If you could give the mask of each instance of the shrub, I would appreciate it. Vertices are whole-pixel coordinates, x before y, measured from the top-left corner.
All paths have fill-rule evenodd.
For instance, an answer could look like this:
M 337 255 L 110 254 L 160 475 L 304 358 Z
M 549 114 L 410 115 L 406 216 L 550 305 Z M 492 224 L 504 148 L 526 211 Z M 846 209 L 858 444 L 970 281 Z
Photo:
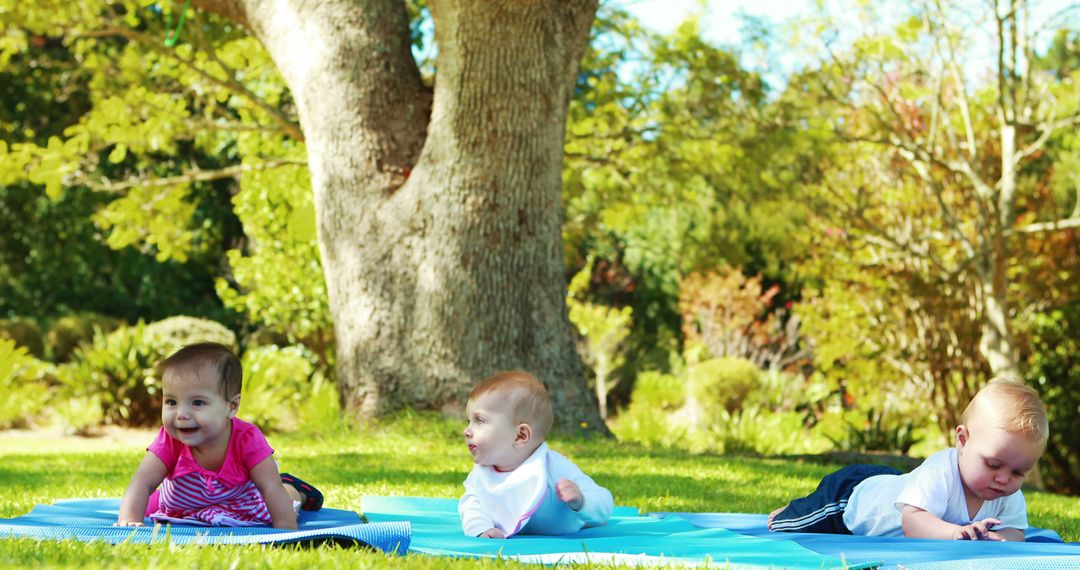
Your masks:
M 895 413 L 888 414 L 871 408 L 865 416 L 855 412 L 850 412 L 844 415 L 844 428 L 840 435 L 826 435 L 840 451 L 857 451 L 861 452 L 878 451 L 896 452 L 907 455 L 913 445 L 922 440 L 916 422 Z
M 82 313 L 62 317 L 54 323 L 46 336 L 46 340 L 52 360 L 59 363 L 68 362 L 75 348 L 81 344 L 91 342 L 97 330 L 106 333 L 114 331 L 122 324 L 120 320 L 107 316 L 93 313 Z
M 776 309 L 773 304 L 781 289 L 777 284 L 765 289 L 760 276 L 747 278 L 739 267 L 721 267 L 706 274 L 696 273 L 688 275 L 680 282 L 678 305 L 683 321 L 683 331 L 687 346 L 701 346 L 711 357 L 739 357 L 749 360 L 762 369 L 798 369 L 808 364 L 811 354 L 802 344 L 800 319 L 795 315 L 788 315 L 787 309 Z
M 615 419 L 609 422 L 609 426 L 614 435 L 620 440 L 637 442 L 647 447 L 682 447 L 687 437 L 688 427 L 684 424 L 675 420 L 672 414 L 665 413 L 647 404 L 631 401 L 630 406 L 622 411 Z
M 705 361 L 690 368 L 689 375 L 689 392 L 706 417 L 713 417 L 724 411 L 731 413 L 739 409 L 750 394 L 760 387 L 761 373 L 755 364 L 745 359 L 732 357 L 723 357 Z
M 759 388 L 748 396 L 748 402 L 752 405 L 757 405 L 763 408 L 781 411 L 808 411 L 823 406 L 832 393 L 826 380 L 820 375 L 814 375 L 810 379 L 800 374 L 795 374 L 774 370 L 769 370 L 762 373 Z
M 246 350 L 256 347 L 267 346 L 286 346 L 290 344 L 286 334 L 268 328 L 262 327 L 253 331 L 244 338 L 243 343 Z
M 60 368 L 60 378 L 63 383 L 65 397 L 76 399 L 99 399 L 102 417 L 106 423 L 128 426 L 152 426 L 160 422 L 160 387 L 154 376 L 154 365 L 172 349 L 160 337 L 148 334 L 143 323 L 130 327 L 122 327 L 111 333 L 96 335 L 91 343 L 77 348 L 68 364 Z M 86 426 L 70 426 L 80 431 Z
M 1080 423 L 1076 420 L 1080 412 L 1080 303 L 1075 303 L 1058 310 L 1037 316 L 1034 321 L 1031 345 L 1033 353 L 1029 361 L 1031 383 L 1046 405 L 1050 429 L 1050 434 L 1044 459 L 1040 463 L 1045 484 L 1055 490 L 1074 494 L 1080 492 Z
M 316 374 L 312 379 L 308 396 L 302 400 L 297 414 L 301 420 L 299 431 L 309 435 L 318 435 L 323 436 L 342 432 L 346 427 L 346 421 L 341 411 L 338 391 L 334 383 L 323 374 Z
M 756 407 L 746 407 L 735 413 L 722 411 L 708 430 L 713 439 L 711 448 L 716 451 L 729 454 L 758 454 L 765 455 L 814 453 L 823 452 L 829 443 L 822 438 L 814 436 L 804 428 L 802 415 L 792 412 L 768 412 Z
M 675 410 L 682 407 L 686 400 L 686 386 L 684 381 L 674 376 L 656 371 L 646 371 L 637 376 L 631 396 L 631 403 L 657 410 Z
M 8 339 L 14 341 L 15 345 L 26 348 L 29 354 L 39 359 L 44 358 L 44 344 L 41 331 L 37 324 L 27 319 L 16 318 L 12 319 L 0 320 L 0 339 Z
M 680 446 L 686 438 L 688 427 L 685 423 L 677 420 L 671 413 L 683 407 L 686 401 L 686 385 L 680 378 L 655 371 L 646 371 L 639 375 L 634 384 L 629 407 L 621 411 L 617 417 L 609 421 L 609 427 L 619 440 L 637 442 L 649 447 L 663 447 Z
M 97 395 L 91 396 L 69 397 L 61 398 L 50 406 L 52 411 L 68 433 L 79 435 L 89 435 L 104 422 L 105 418 L 104 406 L 101 397 Z
M 317 367 L 318 357 L 303 346 L 297 345 L 283 348 L 275 346 L 258 347 L 247 351 L 243 356 L 244 384 L 241 402 L 243 417 L 268 431 L 297 431 L 316 432 L 340 426 L 340 412 L 336 390 L 331 382 L 327 380 Z
M 800 377 L 777 373 L 764 379 L 755 364 L 742 359 L 726 358 L 707 361 L 691 368 L 689 386 L 695 396 L 692 402 L 687 397 L 687 387 L 678 377 L 656 372 L 642 372 L 635 384 L 630 406 L 608 425 L 620 440 L 637 442 L 647 446 L 676 447 L 693 453 L 712 452 L 742 454 L 761 454 L 820 453 L 828 448 L 830 440 L 804 427 L 804 413 L 799 412 L 795 392 L 809 385 Z
M 224 326 L 214 321 L 184 316 L 178 316 L 169 318 L 146 325 L 144 334 L 154 337 L 154 341 L 165 345 L 170 353 L 186 345 L 199 342 L 215 342 L 230 347 L 233 351 L 237 351 L 236 337 L 234 333 Z
M 46 382 L 46 376 L 53 369 L 49 365 L 30 356 L 26 347 L 18 346 L 13 340 L 0 338 L 0 390 L 5 396 L 0 402 L 0 428 L 23 427 L 32 418 L 42 411 L 49 397 L 49 388 Z

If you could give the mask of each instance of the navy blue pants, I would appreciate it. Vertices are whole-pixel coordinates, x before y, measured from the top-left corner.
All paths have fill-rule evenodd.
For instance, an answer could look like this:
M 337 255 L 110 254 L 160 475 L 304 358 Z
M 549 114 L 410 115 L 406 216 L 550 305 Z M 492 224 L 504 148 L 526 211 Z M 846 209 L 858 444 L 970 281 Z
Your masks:
M 787 507 L 775 516 L 770 526 L 771 531 L 842 534 L 852 534 L 843 521 L 843 516 L 848 500 L 856 486 L 869 477 L 886 474 L 901 475 L 900 471 L 892 467 L 866 464 L 857 464 L 845 467 L 825 477 L 814 492 L 807 496 L 791 501 Z

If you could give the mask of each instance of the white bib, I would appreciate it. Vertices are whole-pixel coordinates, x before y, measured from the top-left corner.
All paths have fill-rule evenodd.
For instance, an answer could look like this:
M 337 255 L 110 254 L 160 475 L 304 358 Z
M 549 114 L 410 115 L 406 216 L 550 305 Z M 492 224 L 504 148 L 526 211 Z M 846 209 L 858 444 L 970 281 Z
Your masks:
M 492 468 L 480 468 L 473 471 L 485 493 L 484 505 L 495 526 L 504 532 L 508 537 L 518 533 L 529 521 L 547 495 L 548 483 L 548 471 L 547 466 L 548 446 L 543 442 L 527 460 L 511 472 L 499 472 Z

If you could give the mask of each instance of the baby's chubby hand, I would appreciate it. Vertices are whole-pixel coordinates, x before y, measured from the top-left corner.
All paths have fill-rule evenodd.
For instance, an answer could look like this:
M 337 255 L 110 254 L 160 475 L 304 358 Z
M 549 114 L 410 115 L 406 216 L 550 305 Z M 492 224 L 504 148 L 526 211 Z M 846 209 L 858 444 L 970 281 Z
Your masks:
M 118 521 L 112 526 L 129 527 L 140 527 L 145 526 L 143 521 Z
M 1003 541 L 1006 539 L 999 534 L 990 530 L 993 526 L 1001 524 L 1001 520 L 994 518 L 987 518 L 982 520 L 973 522 L 967 525 L 957 526 L 953 533 L 953 540 L 982 540 Z
M 567 479 L 561 479 L 557 481 L 556 491 L 557 495 L 560 500 L 567 504 L 568 507 L 577 512 L 582 507 L 583 499 L 579 486 L 571 480 Z
M 485 531 L 477 536 L 483 538 L 504 539 L 506 538 L 505 534 L 499 529 L 494 527 Z

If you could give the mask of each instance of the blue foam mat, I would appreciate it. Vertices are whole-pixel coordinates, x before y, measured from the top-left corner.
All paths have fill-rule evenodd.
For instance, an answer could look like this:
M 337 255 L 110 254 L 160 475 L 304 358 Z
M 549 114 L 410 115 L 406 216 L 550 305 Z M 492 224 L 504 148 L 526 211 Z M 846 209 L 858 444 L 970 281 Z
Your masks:
M 766 538 L 779 542 L 793 542 L 822 555 L 838 557 L 853 563 L 880 562 L 885 569 L 899 568 L 924 570 L 981 569 L 1080 569 L 1080 543 L 1064 543 L 1055 531 L 1044 529 L 1027 529 L 1028 542 L 953 541 L 800 533 L 772 533 L 766 529 L 767 515 L 735 513 L 650 513 L 665 520 L 674 518 L 687 521 L 699 528 L 721 528 L 751 537 Z
M 408 521 L 413 525 L 410 552 L 436 556 L 509 558 L 521 561 L 547 563 L 574 562 L 616 562 L 654 565 L 660 563 L 729 565 L 733 568 L 775 567 L 798 568 L 856 568 L 873 566 L 876 561 L 866 564 L 852 564 L 836 557 L 815 553 L 795 543 L 748 536 L 724 529 L 697 528 L 687 520 L 677 517 L 659 518 L 641 515 L 636 508 L 617 507 L 608 525 L 586 529 L 564 536 L 516 536 L 504 541 L 465 536 L 462 532 L 456 500 L 415 497 L 365 497 L 361 500 L 364 514 L 371 521 Z
M 59 540 L 100 541 L 111 544 L 126 543 L 146 544 L 170 542 L 176 544 L 268 544 L 272 545 L 329 543 L 366 546 L 386 552 L 405 553 L 411 540 L 409 522 L 388 522 L 376 524 L 365 524 L 356 512 L 325 508 L 314 512 L 300 511 L 297 530 L 276 529 L 269 527 L 219 527 L 175 525 L 136 527 L 115 527 L 120 499 L 76 499 L 58 501 L 51 505 L 38 505 L 28 514 L 12 519 L 0 519 L 0 537 L 24 537 L 42 540 Z

